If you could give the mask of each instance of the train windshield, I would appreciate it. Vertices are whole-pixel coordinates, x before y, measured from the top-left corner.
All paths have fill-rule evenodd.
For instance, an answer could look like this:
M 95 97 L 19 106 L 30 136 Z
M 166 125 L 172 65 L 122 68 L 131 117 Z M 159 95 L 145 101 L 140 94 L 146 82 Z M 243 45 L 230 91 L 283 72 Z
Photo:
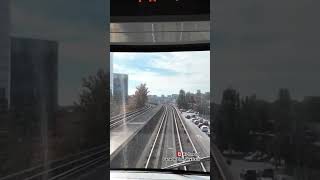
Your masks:
M 112 53 L 112 80 L 111 101 L 110 142 L 111 168 L 136 168 L 159 169 L 169 169 L 210 172 L 210 165 L 208 159 L 210 155 L 210 144 L 209 129 L 210 123 L 208 123 L 200 128 L 200 124 L 196 124 L 191 121 L 190 116 L 200 120 L 210 122 L 210 57 L 209 51 L 199 51 L 195 52 L 175 52 L 141 53 Z M 191 163 L 192 164 L 179 166 L 179 163 Z
M 210 33 L 210 21 L 189 21 L 187 22 L 172 22 L 110 23 L 110 32 L 111 51 L 110 58 L 110 138 L 110 169 L 160 169 L 172 171 L 210 172 L 210 49 L 209 45 Z M 202 123 L 195 124 L 190 117 L 197 120 Z

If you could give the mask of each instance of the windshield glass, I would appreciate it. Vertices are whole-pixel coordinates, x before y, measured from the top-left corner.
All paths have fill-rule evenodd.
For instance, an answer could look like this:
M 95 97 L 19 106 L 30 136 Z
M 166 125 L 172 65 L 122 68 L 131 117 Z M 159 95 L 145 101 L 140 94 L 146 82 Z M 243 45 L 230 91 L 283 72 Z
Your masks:
M 210 139 L 207 129 L 202 129 L 192 122 L 190 118 L 201 119 L 210 121 L 210 51 L 192 51 L 190 52 L 173 52 L 133 53 L 117 52 L 111 53 L 111 99 L 110 142 L 110 165 L 112 169 L 129 169 L 136 168 L 182 170 L 189 171 L 210 172 L 210 161 L 201 161 L 201 159 L 210 156 Z M 180 163 L 187 162 L 192 161 L 191 165 L 184 165 L 176 167 L 170 167 Z

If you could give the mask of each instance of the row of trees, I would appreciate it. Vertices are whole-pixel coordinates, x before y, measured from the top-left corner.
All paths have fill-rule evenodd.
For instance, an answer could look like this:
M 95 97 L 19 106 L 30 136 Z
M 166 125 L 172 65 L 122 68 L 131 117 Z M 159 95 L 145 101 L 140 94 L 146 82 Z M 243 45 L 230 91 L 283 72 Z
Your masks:
M 288 164 L 310 164 L 312 159 L 309 152 L 311 143 L 305 133 L 307 121 L 308 122 L 306 114 L 310 113 L 305 103 L 292 100 L 288 89 L 279 89 L 278 98 L 273 102 L 258 99 L 255 95 L 248 97 L 241 98 L 238 92 L 234 89 L 229 88 L 224 91 L 221 103 L 218 107 L 217 113 L 214 116 L 216 140 L 218 147 L 223 150 L 226 149 L 232 149 L 244 152 L 259 150 L 271 153 L 279 160 L 281 158 L 285 159 Z M 255 135 L 256 133 L 264 134 L 262 145 L 259 146 Z
M 202 94 L 200 90 L 198 90 L 196 94 L 193 94 L 189 92 L 186 93 L 184 90 L 180 90 L 178 97 L 176 101 L 179 108 L 188 109 L 192 109 L 201 113 L 202 114 L 209 115 L 210 113 L 210 108 L 209 110 L 210 102 L 210 93 Z
M 85 134 L 84 135 L 89 146 L 98 145 L 105 143 L 105 138 L 107 135 L 106 127 L 107 128 L 106 120 L 109 119 L 109 110 L 108 93 L 109 95 L 108 82 L 109 82 L 106 74 L 103 70 L 99 70 L 96 75 L 93 75 L 83 79 L 82 88 L 79 97 L 79 102 L 75 104 L 78 112 L 83 114 L 83 118 L 85 130 Z

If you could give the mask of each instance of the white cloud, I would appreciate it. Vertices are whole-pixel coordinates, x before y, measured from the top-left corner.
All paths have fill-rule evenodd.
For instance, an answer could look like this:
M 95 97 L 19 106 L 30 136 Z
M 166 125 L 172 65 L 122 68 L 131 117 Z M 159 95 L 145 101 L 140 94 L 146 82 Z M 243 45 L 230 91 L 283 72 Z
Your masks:
M 141 83 L 146 83 L 150 91 L 150 94 L 154 94 L 158 95 L 165 94 L 165 95 L 169 94 L 178 93 L 180 89 L 185 89 L 183 90 L 194 92 L 199 89 L 203 91 L 210 91 L 210 52 L 173 52 L 171 53 L 161 53 L 153 54 L 148 62 L 150 62 L 150 68 L 159 68 L 176 72 L 176 75 L 170 75 L 165 73 L 161 73 L 149 71 L 143 71 L 136 68 L 138 67 L 127 67 L 124 62 L 123 65 L 121 62 L 128 60 L 134 60 L 138 61 L 137 55 L 132 53 L 127 54 L 125 53 L 117 53 L 116 57 L 120 57 L 119 60 L 115 58 L 114 68 L 115 72 L 125 73 L 129 75 L 129 82 L 133 81 Z M 129 89 L 129 94 L 133 94 L 136 89 Z

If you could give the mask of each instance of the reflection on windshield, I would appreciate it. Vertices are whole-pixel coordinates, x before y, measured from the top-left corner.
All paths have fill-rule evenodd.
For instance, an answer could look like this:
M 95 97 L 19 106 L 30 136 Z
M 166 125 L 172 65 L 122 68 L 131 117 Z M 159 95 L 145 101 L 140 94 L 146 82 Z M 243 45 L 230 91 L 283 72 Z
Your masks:
M 105 44 L 101 38 L 106 34 L 98 32 L 105 29 L 105 22 L 95 23 L 88 30 L 86 22 L 100 19 L 88 11 L 104 11 L 98 3 L 77 3 L 69 1 L 69 6 L 66 2 L 48 1 L 18 1 L 0 0 L 0 163 L 0 180 L 21 179 L 55 179 L 64 178 L 68 179 L 77 172 L 89 169 L 107 162 L 105 155 L 107 151 L 106 146 L 106 119 L 108 119 L 108 74 L 105 70 L 106 65 Z M 74 12 L 69 11 L 71 6 L 73 10 L 82 9 L 78 20 L 74 22 Z

